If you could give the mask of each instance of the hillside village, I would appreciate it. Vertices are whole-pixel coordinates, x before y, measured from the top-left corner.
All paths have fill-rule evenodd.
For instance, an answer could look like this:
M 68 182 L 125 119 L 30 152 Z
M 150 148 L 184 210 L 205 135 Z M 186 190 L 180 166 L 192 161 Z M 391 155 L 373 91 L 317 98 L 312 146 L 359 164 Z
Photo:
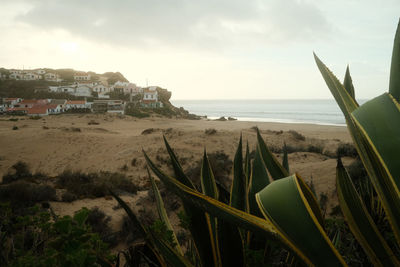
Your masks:
M 29 99 L 18 97 L 11 97 L 7 96 L 0 99 L 0 112 L 4 114 L 18 115 L 41 116 L 71 112 L 78 112 L 113 113 L 124 114 L 127 107 L 131 107 L 153 109 L 163 108 L 164 104 L 159 97 L 160 90 L 167 91 L 156 86 L 144 87 L 140 87 L 135 84 L 128 81 L 119 73 L 112 73 L 98 74 L 91 72 L 74 71 L 69 69 L 57 71 L 48 69 L 20 70 L 16 69 L 0 69 L 0 78 L 1 82 L 14 82 L 13 87 L 18 87 L 18 82 L 27 83 L 40 83 L 40 87 L 34 88 L 35 92 L 46 92 L 51 93 L 52 98 L 36 99 L 38 98 Z M 63 100 L 57 96 L 64 96 Z

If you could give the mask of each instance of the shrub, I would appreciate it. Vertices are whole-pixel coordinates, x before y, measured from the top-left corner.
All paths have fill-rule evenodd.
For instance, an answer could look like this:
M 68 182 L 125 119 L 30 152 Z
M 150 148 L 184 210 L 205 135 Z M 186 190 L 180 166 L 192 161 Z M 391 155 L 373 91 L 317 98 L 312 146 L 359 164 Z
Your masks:
M 92 120 L 91 119 L 88 123 L 88 125 L 99 125 L 100 123 L 96 121 Z
M 110 220 L 111 222 L 111 218 L 110 216 L 106 216 L 106 214 L 97 207 L 91 208 L 86 222 L 90 225 L 93 232 L 98 233 L 101 239 L 112 246 L 116 245 L 118 240 L 115 237 L 115 235 L 113 235 L 112 230 L 109 225 Z
M 10 118 L 9 121 L 15 121 L 13 122 L 20 120 L 17 118 Z
M 150 134 L 154 132 L 154 129 L 153 128 L 150 128 L 143 130 L 141 134 L 144 135 Z
M 319 144 L 313 145 L 315 144 L 309 144 L 307 148 L 307 152 L 316 153 L 322 154 L 323 150 L 323 146 Z
M 340 143 L 338 147 L 336 152 L 338 157 L 343 157 L 347 156 L 348 157 L 352 157 L 354 158 L 358 156 L 358 153 L 356 149 L 353 144 L 347 143 Z
M 74 201 L 78 199 L 76 195 L 68 191 L 67 191 L 63 193 L 61 197 L 61 200 L 64 202 L 70 202 Z
M 12 128 L 12 130 L 18 130 L 19 128 L 18 127 L 14 125 Z
M 206 129 L 205 132 L 206 135 L 212 135 L 217 133 L 217 130 L 213 128 L 209 128 L 211 129 Z
M 288 131 L 296 140 L 305 141 L 305 136 L 301 134 L 294 130 L 290 130 Z
M 29 209 L 20 216 L 15 214 L 10 206 L 0 203 L 0 235 L 5 242 L 0 242 L 0 266 L 103 266 L 106 261 L 112 263 L 113 259 L 111 256 L 106 244 L 100 240 L 98 234 L 92 233 L 86 221 L 88 217 L 89 211 L 84 208 L 75 213 L 74 217 L 65 216 L 54 221 L 50 220 L 51 216 L 49 212 L 41 209 L 37 206 Z
M 80 172 L 73 172 L 67 170 L 58 176 L 56 183 L 59 187 L 66 188 L 69 192 L 74 194 L 79 197 L 101 197 L 109 195 L 109 189 L 115 190 L 119 190 L 128 192 L 132 193 L 136 193 L 138 187 L 132 183 L 125 175 L 118 173 L 103 172 L 97 173 L 91 173 L 87 174 Z
M 31 178 L 32 176 L 31 172 L 30 172 L 28 164 L 22 161 L 19 161 L 12 165 L 11 169 L 7 175 L 3 176 L 3 184 L 10 183 L 16 181 L 20 179 Z
M 30 116 L 29 119 L 33 120 L 37 120 L 41 119 L 41 116 Z
M 18 205 L 22 204 L 28 206 L 38 202 L 47 201 L 51 201 L 56 200 L 56 193 L 55 189 L 48 185 L 44 185 L 36 184 L 24 181 L 18 181 L 12 183 L 0 186 L 0 200 L 5 201 L 9 201 L 14 204 Z

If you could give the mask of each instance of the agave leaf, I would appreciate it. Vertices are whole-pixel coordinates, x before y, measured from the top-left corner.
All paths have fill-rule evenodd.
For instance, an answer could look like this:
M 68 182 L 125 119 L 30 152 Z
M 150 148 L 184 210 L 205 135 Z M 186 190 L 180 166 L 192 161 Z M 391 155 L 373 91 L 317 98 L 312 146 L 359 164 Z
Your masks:
M 253 163 L 250 181 L 249 188 L 248 196 L 249 206 L 249 212 L 254 215 L 262 218 L 263 216 L 257 204 L 255 195 L 260 191 L 266 187 L 270 182 L 267 170 L 264 162 L 262 159 L 260 149 L 258 144 L 255 153 L 255 157 Z
M 323 63 L 318 58 L 314 53 L 314 55 L 319 69 L 340 108 L 341 108 L 347 122 L 348 128 L 359 155 L 381 201 L 389 222 L 396 238 L 398 244 L 400 244 L 400 196 L 398 188 L 394 184 L 393 178 L 386 166 L 382 163 L 382 158 L 374 147 L 370 139 L 357 121 L 357 119 L 350 114 L 357 109 L 358 105 L 347 92 L 337 79 Z M 385 132 L 381 131 L 381 136 L 388 136 Z M 355 113 L 356 116 L 362 116 Z M 380 131 L 380 129 L 376 129 L 375 130 Z
M 145 238 L 147 235 L 147 230 L 140 222 L 137 218 L 133 211 L 130 208 L 125 201 L 124 201 L 117 195 L 113 192 L 114 191 L 109 190 L 111 195 L 116 199 L 119 204 L 125 211 L 136 229 L 138 229 L 143 238 Z
M 302 248 L 295 246 L 293 242 L 272 223 L 269 219 L 267 220 L 260 218 L 237 209 L 216 200 L 186 186 L 177 180 L 165 174 L 152 162 L 148 156 L 144 153 L 145 158 L 151 170 L 165 183 L 168 188 L 180 196 L 182 200 L 204 211 L 225 221 L 235 225 L 240 228 L 248 230 L 258 235 L 263 236 L 269 239 L 279 241 L 283 246 L 297 254 L 306 264 L 313 265 L 313 263 Z
M 267 186 L 270 182 L 267 170 L 261 156 L 259 145 L 257 144 L 254 161 L 253 162 L 248 192 L 249 212 L 250 213 L 263 219 L 263 215 L 260 210 L 257 203 L 256 198 L 256 193 L 257 193 Z M 255 235 L 249 232 L 247 238 L 247 244 L 250 249 L 257 250 L 264 249 L 266 245 L 266 238 L 262 236 Z
M 110 194 L 116 199 L 119 204 L 125 211 L 136 229 L 139 230 L 139 231 L 143 238 L 147 240 L 146 247 L 148 248 L 147 253 L 148 253 L 148 257 L 154 259 L 152 260 L 157 260 L 160 266 L 166 266 L 166 264 L 164 260 L 156 250 L 155 245 L 152 239 L 149 239 L 149 233 L 146 227 L 143 226 L 137 218 L 133 211 L 130 208 L 125 201 L 124 201 L 117 195 L 113 192 L 114 191 L 109 190 Z
M 242 142 L 242 136 L 240 136 L 239 143 L 235 155 L 233 165 L 233 179 L 231 188 L 230 199 L 230 206 L 245 211 L 246 209 L 246 193 L 245 180 L 243 168 Z
M 258 193 L 256 195 L 257 202 L 265 217 L 270 219 L 282 233 L 298 247 L 308 257 L 314 266 L 346 266 L 345 262 L 328 237 L 321 224 L 322 220 L 322 216 L 316 200 L 308 187 L 298 175 L 293 175 L 288 177 L 275 181 Z
M 399 22 L 395 36 L 393 49 L 392 56 L 391 69 L 390 76 L 389 89 L 389 93 L 398 101 L 400 101 L 400 19 Z
M 367 211 L 365 206 L 357 192 L 347 172 L 343 166 L 339 157 L 336 173 L 337 192 L 341 209 L 350 229 L 362 247 L 374 266 L 399 266 L 400 262 L 396 258 L 392 251 L 380 233 L 372 218 Z
M 205 149 L 204 152 L 201 169 L 201 184 L 202 190 L 204 194 L 218 200 L 218 191 L 217 187 L 211 166 L 206 153 Z M 217 230 L 217 220 L 214 216 L 210 216 L 210 215 L 206 213 L 206 218 L 209 229 L 210 240 L 211 240 L 213 254 L 215 265 L 221 265 L 221 257 L 219 253 L 218 237 Z
M 285 169 L 288 173 L 289 172 L 289 168 L 288 155 L 286 143 L 284 143 L 283 150 L 283 156 L 282 165 Z
M 245 163 L 244 171 L 245 173 L 245 188 L 247 194 L 249 186 L 250 181 L 251 169 L 251 163 L 250 158 L 249 145 L 247 140 L 246 145 L 245 160 L 244 164 Z M 246 209 L 248 212 L 248 198 L 246 195 Z
M 342 111 L 345 116 L 346 120 L 349 120 L 350 113 L 356 109 L 358 105 L 353 98 L 344 87 L 340 82 L 332 73 L 322 62 L 314 53 L 314 57 L 318 67 L 327 85 L 335 99 Z
M 197 252 L 201 261 L 202 266 L 211 266 L 215 265 L 215 259 L 213 256 L 213 246 L 212 241 L 209 234 L 208 221 L 206 214 L 201 210 L 190 203 L 184 200 L 183 199 L 183 204 L 184 210 L 186 214 L 190 219 L 189 229 L 193 238 L 194 244 Z M 164 136 L 164 141 L 172 163 L 174 169 L 175 175 L 178 180 L 190 188 L 196 190 L 195 186 L 189 178 L 185 175 L 181 166 L 178 161 L 176 156 L 172 149 Z
M 358 126 L 360 127 L 362 134 L 366 136 L 382 158 L 382 164 L 386 165 L 397 186 L 397 188 L 400 188 L 400 159 L 398 156 L 398 151 L 400 151 L 400 107 L 396 100 L 389 94 L 386 93 L 365 103 L 352 113 Z
M 168 217 L 160 192 L 156 184 L 154 179 L 151 175 L 148 168 L 147 169 L 149 178 L 150 178 L 151 183 L 152 187 L 155 197 L 156 200 L 158 213 L 161 220 L 165 225 L 168 230 L 172 232 L 172 237 L 175 244 L 175 248 L 180 255 L 184 255 L 178 241 L 173 228 Z
M 196 189 L 193 183 L 192 182 L 186 175 L 183 171 L 183 170 L 175 154 L 169 144 L 165 136 L 163 136 L 164 142 L 168 153 L 170 157 L 171 161 L 175 174 L 176 178 L 181 182 L 187 186 L 193 189 Z
M 233 266 L 244 266 L 244 255 L 241 234 L 237 226 L 233 225 L 232 224 L 221 219 L 218 219 L 218 229 L 219 245 L 219 249 L 221 257 L 222 266 L 228 267 Z
M 181 254 L 164 241 L 151 234 L 149 236 L 165 259 L 170 265 L 170 266 L 189 267 L 193 266 L 188 260 L 184 258 L 182 254 Z
M 208 158 L 206 152 L 206 150 L 204 150 L 203 159 L 201 169 L 201 185 L 203 193 L 208 196 L 218 199 L 218 191 L 213 172 Z
M 263 160 L 269 172 L 274 180 L 280 179 L 289 176 L 289 174 L 285 168 L 280 164 L 276 158 L 271 152 L 266 145 L 263 139 L 260 134 L 258 127 L 257 130 L 257 139 L 261 154 Z
M 355 92 L 354 87 L 352 81 L 351 74 L 350 76 L 349 66 L 347 66 L 344 80 L 343 85 L 346 90 L 348 93 L 353 99 L 355 102 Z

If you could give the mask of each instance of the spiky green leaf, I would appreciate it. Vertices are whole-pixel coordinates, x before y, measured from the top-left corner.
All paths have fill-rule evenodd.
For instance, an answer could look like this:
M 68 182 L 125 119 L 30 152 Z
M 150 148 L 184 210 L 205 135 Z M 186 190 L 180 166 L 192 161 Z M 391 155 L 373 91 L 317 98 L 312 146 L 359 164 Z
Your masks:
M 344 87 L 351 97 L 355 100 L 355 92 L 352 80 L 349 69 L 349 66 L 347 66 L 345 76 L 344 81 L 343 83 Z
M 398 101 L 400 101 L 400 19 L 396 31 L 393 48 L 392 57 L 390 76 L 389 89 L 389 93 Z
M 289 166 L 288 157 L 288 153 L 286 143 L 284 143 L 283 150 L 283 156 L 282 165 L 285 169 L 288 173 L 289 171 Z
M 230 205 L 235 208 L 245 211 L 246 209 L 246 195 L 245 178 L 243 168 L 242 142 L 242 137 L 241 135 L 239 142 L 235 155 L 233 165 L 233 179 L 231 188 L 230 199 Z
M 350 229 L 362 247 L 374 266 L 399 266 L 400 264 L 390 248 L 380 233 L 372 218 L 369 214 L 365 206 L 357 192 L 351 180 L 340 159 L 338 159 L 338 163 L 336 171 L 336 178 L 338 198 L 342 212 L 348 224 Z
M 328 237 L 323 228 L 321 211 L 319 209 L 318 204 L 307 185 L 296 174 L 288 177 L 274 181 L 256 195 L 257 201 L 265 217 L 273 221 L 278 229 L 300 249 L 311 261 L 316 266 L 346 266 L 345 262 Z
M 280 164 L 276 158 L 271 152 L 266 145 L 260 133 L 258 127 L 257 130 L 257 139 L 262 158 L 271 176 L 274 180 L 280 179 L 288 176 L 289 174 L 285 168 Z
M 171 231 L 173 240 L 175 244 L 175 248 L 180 255 L 183 255 L 183 253 L 176 236 L 173 228 L 168 217 L 160 192 L 156 184 L 154 179 L 151 175 L 148 169 L 147 168 L 149 178 L 151 182 L 152 187 L 155 197 L 157 206 L 157 210 L 160 218 L 163 223 L 164 221 L 165 227 L 166 225 L 167 230 Z

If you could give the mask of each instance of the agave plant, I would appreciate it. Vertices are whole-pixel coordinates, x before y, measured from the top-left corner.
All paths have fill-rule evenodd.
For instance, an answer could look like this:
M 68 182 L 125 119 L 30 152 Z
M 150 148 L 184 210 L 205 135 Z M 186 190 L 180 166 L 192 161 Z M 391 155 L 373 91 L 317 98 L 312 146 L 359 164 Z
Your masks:
M 173 177 L 166 174 L 155 165 L 145 152 L 144 153 L 148 166 L 165 185 L 181 197 L 186 214 L 190 218 L 189 229 L 192 235 L 199 262 L 187 260 L 183 255 L 175 236 L 172 245 L 158 239 L 145 227 L 141 226 L 149 248 L 160 265 L 189 266 L 193 264 L 204 266 L 246 266 L 245 248 L 263 249 L 276 242 L 289 251 L 287 263 L 293 263 L 299 260 L 309 266 L 347 266 L 346 262 L 335 247 L 337 235 L 331 241 L 325 229 L 325 223 L 318 204 L 312 191 L 298 173 L 290 175 L 286 154 L 282 165 L 267 147 L 258 130 L 257 132 L 257 145 L 254 160 L 250 161 L 248 144 L 243 158 L 241 137 L 234 159 L 233 179 L 228 201 L 224 201 L 214 176 L 205 151 L 201 171 L 201 193 L 183 171 L 176 156 L 166 140 L 165 143 L 174 171 Z M 315 54 L 314 56 L 318 67 L 327 85 L 345 116 L 348 128 L 361 159 L 389 222 L 398 246 L 400 245 L 400 159 L 395 152 L 400 151 L 400 39 L 400 24 L 395 35 L 391 70 L 389 92 L 359 106 L 354 95 L 354 89 L 348 68 L 342 84 Z M 341 209 L 350 229 L 374 266 L 400 266 L 399 260 L 379 230 L 354 186 L 352 180 L 339 159 L 336 176 L 338 197 Z M 172 230 L 154 182 L 152 182 L 158 205 L 160 217 L 168 229 Z M 139 224 L 133 214 L 122 200 L 115 196 L 131 217 Z

